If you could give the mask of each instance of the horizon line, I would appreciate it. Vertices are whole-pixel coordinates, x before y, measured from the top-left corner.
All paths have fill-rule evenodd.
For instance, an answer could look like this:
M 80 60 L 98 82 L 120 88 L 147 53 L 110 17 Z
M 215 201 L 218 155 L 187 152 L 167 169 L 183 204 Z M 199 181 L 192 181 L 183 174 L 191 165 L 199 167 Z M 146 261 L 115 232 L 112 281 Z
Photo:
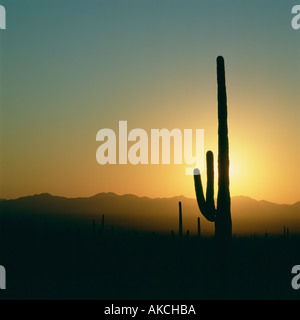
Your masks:
M 52 194 L 48 192 L 43 192 L 29 195 L 21 196 L 14 198 L 0 198 L 1 201 L 6 200 L 17 200 L 22 198 L 38 196 L 44 195 L 48 195 L 52 197 L 57 197 L 69 199 L 84 198 L 91 198 L 101 194 L 112 194 L 118 196 L 134 196 L 138 198 L 146 198 L 154 200 L 157 199 L 167 199 L 180 198 L 184 198 L 197 201 L 196 200 L 196 198 L 194 198 L 188 197 L 182 194 L 168 197 L 159 197 L 141 196 L 136 194 L 130 193 L 119 194 L 115 192 L 111 191 L 107 192 L 101 192 L 88 196 L 65 196 Z M 279 205 L 294 205 L 300 202 L 300 200 L 297 201 L 292 203 L 278 203 L 263 199 L 259 200 L 251 197 L 249 196 L 241 195 L 237 195 L 235 196 L 231 196 L 231 199 L 241 197 L 250 199 L 254 201 L 261 202 L 265 202 L 274 204 Z M 215 196 L 215 200 L 217 199 Z

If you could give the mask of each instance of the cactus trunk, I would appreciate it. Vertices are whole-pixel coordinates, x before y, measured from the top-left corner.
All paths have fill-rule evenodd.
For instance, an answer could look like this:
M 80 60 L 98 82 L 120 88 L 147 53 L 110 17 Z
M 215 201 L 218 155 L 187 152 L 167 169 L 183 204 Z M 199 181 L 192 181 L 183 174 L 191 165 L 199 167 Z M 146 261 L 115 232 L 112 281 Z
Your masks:
M 227 100 L 225 78 L 225 69 L 223 57 L 217 57 L 217 69 L 218 91 L 218 121 L 219 125 L 218 132 L 218 168 L 219 172 L 218 179 L 217 213 L 216 217 L 215 228 L 216 236 L 225 239 L 231 238 L 232 232 L 232 227 L 230 207 L 229 175 L 229 148 L 228 135 L 227 112 Z

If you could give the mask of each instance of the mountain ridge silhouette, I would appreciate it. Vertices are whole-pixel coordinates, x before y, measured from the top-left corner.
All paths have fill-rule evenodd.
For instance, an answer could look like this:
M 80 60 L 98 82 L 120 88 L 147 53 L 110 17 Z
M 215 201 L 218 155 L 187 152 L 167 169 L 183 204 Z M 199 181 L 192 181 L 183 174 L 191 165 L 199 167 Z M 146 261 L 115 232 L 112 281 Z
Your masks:
M 86 197 L 75 197 L 71 198 L 44 193 L 31 195 L 12 199 L 0 199 L 0 219 L 14 218 L 15 221 L 21 221 L 25 218 L 40 221 L 64 218 L 79 220 L 88 226 L 94 220 L 99 222 L 104 213 L 107 226 L 147 231 L 168 232 L 178 232 L 178 201 L 182 202 L 184 233 L 188 228 L 191 235 L 197 234 L 197 219 L 199 215 L 196 199 L 188 198 L 182 195 L 166 198 L 153 198 L 131 194 L 118 195 L 112 192 L 105 192 Z M 245 196 L 233 196 L 232 201 L 233 234 L 262 234 L 266 232 L 277 234 L 283 233 L 283 227 L 289 227 L 290 233 L 300 233 L 300 201 L 293 204 L 278 204 L 263 200 L 258 200 Z M 201 216 L 201 230 L 204 235 L 213 235 L 213 228 Z

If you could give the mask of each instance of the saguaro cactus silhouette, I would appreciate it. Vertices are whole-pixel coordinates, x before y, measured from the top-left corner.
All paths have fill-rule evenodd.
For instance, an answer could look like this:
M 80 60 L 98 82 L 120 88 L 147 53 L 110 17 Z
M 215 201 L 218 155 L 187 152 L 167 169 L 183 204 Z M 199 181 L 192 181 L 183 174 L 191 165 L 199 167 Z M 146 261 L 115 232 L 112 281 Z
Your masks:
M 96 224 L 95 220 L 92 220 L 92 233 L 94 236 L 96 229 Z
M 181 201 L 179 201 L 179 238 L 182 238 L 183 234 L 183 230 L 182 217 L 182 208 Z
M 199 239 L 201 236 L 200 220 L 200 217 L 198 217 L 197 220 L 197 233 Z
M 208 151 L 206 155 L 207 167 L 207 182 L 206 199 L 205 199 L 202 185 L 200 171 L 197 169 L 194 170 L 194 179 L 196 195 L 199 208 L 204 217 L 209 221 L 215 222 L 215 234 L 217 239 L 224 241 L 230 239 L 232 235 L 232 227 L 230 205 L 229 176 L 229 147 L 228 136 L 227 113 L 227 101 L 225 77 L 225 69 L 223 57 L 219 56 L 217 59 L 217 71 L 218 93 L 218 184 L 217 207 L 215 209 L 214 196 L 214 161 L 212 151 Z
M 102 234 L 104 231 L 104 213 L 102 216 L 101 230 Z

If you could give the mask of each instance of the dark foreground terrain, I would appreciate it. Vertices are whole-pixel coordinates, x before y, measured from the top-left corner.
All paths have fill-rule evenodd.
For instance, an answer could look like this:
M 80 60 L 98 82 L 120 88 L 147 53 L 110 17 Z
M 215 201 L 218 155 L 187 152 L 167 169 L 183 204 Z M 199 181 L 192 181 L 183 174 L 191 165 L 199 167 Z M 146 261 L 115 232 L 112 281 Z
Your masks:
M 0 264 L 6 267 L 7 290 L 0 290 L 1 299 L 300 299 L 300 291 L 293 290 L 291 286 L 292 275 L 291 270 L 293 266 L 300 263 L 300 237 L 295 235 L 283 236 L 233 237 L 227 263 L 220 263 L 214 238 L 210 237 L 199 238 L 195 236 L 185 237 L 180 241 L 177 236 L 132 231 L 95 228 L 92 223 L 82 226 L 66 222 L 56 225 L 42 225 L 34 224 L 29 221 L 10 222 L 0 221 Z

